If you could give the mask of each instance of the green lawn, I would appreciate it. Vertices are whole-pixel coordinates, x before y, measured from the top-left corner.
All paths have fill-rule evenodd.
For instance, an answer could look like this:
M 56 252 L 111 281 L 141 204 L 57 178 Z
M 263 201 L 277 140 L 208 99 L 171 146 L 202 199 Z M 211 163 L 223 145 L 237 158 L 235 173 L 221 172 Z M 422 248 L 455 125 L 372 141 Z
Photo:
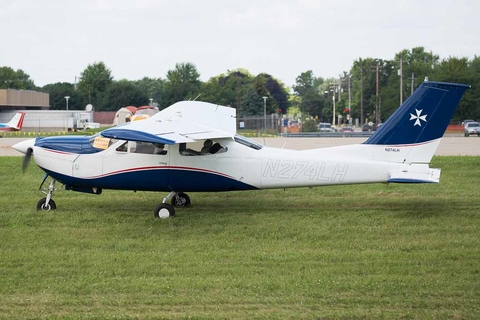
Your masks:
M 21 157 L 0 157 L 0 314 L 0 318 L 207 318 L 327 318 L 480 319 L 480 157 L 435 157 L 432 166 L 442 168 L 441 184 L 435 185 L 361 185 L 227 193 L 191 193 L 192 208 L 177 209 L 177 218 L 162 220 L 153 218 L 153 209 L 165 194 L 106 190 L 99 196 L 63 191 L 53 194 L 58 208 L 55 212 L 36 212 L 35 205 L 42 195 L 38 190 L 43 173 L 32 164 L 27 174 L 21 175 Z

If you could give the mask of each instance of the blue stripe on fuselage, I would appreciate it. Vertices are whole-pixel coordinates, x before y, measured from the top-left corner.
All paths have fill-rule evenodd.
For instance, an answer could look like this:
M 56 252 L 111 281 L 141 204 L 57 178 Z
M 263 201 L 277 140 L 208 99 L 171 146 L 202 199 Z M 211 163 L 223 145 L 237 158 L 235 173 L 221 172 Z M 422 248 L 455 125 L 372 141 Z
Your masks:
M 137 168 L 90 178 L 80 178 L 65 175 L 41 168 L 54 179 L 68 186 L 123 190 L 154 191 L 173 191 L 196 192 L 226 191 L 245 190 L 252 190 L 257 188 L 253 186 L 239 181 L 233 178 L 211 171 L 202 170 L 193 168 L 169 167 L 158 167 L 151 169 Z

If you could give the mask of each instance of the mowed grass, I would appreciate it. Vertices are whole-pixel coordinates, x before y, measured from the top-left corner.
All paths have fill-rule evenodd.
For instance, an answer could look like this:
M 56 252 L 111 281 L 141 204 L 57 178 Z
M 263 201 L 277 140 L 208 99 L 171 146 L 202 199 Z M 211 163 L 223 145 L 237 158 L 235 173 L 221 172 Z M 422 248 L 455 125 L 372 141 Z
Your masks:
M 480 157 L 435 157 L 431 166 L 443 168 L 441 183 L 437 185 L 363 185 L 221 193 L 191 193 L 192 208 L 177 209 L 177 218 L 162 220 L 153 218 L 153 209 L 166 194 L 107 190 L 100 196 L 90 195 L 61 190 L 53 194 L 58 208 L 55 212 L 36 212 L 36 203 L 42 195 L 38 190 L 43 173 L 32 164 L 25 175 L 21 174 L 21 157 L 0 157 L 1 182 L 0 195 L 0 317 L 5 319 L 20 318 L 261 318 L 329 318 L 480 319 Z

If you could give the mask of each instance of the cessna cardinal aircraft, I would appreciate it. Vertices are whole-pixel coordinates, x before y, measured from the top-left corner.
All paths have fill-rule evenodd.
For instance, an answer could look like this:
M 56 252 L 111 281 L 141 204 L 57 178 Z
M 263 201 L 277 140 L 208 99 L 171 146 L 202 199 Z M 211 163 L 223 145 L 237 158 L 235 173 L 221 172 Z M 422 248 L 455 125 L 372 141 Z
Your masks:
M 56 181 L 65 185 L 65 189 L 96 194 L 100 194 L 103 189 L 137 190 L 170 192 L 154 210 L 155 217 L 169 217 L 175 214 L 174 206 L 181 207 L 190 205 L 190 199 L 185 192 L 248 190 L 367 183 L 439 183 L 440 169 L 431 169 L 429 164 L 451 118 L 468 86 L 461 84 L 433 82 L 424 82 L 392 115 L 381 128 L 362 144 L 298 151 L 266 147 L 236 134 L 235 109 L 202 102 L 189 101 L 179 102 L 145 120 L 126 124 L 105 130 L 94 136 L 69 136 L 40 138 L 23 141 L 12 147 L 26 154 L 25 163 L 33 154 L 35 163 L 46 173 L 41 188 L 48 176 L 52 179 L 48 187 L 42 191 L 47 195 L 38 202 L 37 209 L 43 210 L 57 209 L 52 197 Z
M 15 116 L 8 123 L 4 124 L 5 123 L 0 123 L 0 131 L 18 131 L 22 128 L 25 116 L 25 112 L 19 112 L 15 114 Z

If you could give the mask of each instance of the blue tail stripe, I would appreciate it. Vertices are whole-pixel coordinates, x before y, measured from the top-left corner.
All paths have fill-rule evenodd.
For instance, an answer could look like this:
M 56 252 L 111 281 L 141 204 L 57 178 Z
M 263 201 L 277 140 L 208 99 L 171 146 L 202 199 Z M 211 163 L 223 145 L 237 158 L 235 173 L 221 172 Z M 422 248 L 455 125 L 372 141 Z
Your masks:
M 464 93 L 470 86 L 462 84 L 435 82 L 424 82 L 388 119 L 383 126 L 368 139 L 364 144 L 393 145 L 398 145 L 422 143 L 434 140 L 442 137 Z

